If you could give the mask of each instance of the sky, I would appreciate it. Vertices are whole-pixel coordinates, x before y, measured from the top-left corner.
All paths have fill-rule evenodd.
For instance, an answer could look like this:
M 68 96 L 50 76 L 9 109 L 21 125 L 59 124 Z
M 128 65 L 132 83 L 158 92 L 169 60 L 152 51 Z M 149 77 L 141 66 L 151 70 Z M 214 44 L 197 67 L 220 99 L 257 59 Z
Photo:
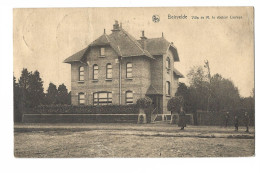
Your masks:
M 209 62 L 212 75 L 218 73 L 225 78 L 231 79 L 239 90 L 241 96 L 246 97 L 250 95 L 254 86 L 254 32 L 253 9 L 249 7 L 215 7 L 205 8 L 180 7 L 176 8 L 63 8 L 23 9 L 14 9 L 13 13 L 14 77 L 19 78 L 23 68 L 27 68 L 30 71 L 38 70 L 44 82 L 45 92 L 50 82 L 52 82 L 57 85 L 64 83 L 70 91 L 70 65 L 63 63 L 63 60 L 80 50 L 86 47 L 103 33 L 105 28 L 107 35 L 111 33 L 112 26 L 115 20 L 121 22 L 124 29 L 138 40 L 141 35 L 143 29 L 146 37 L 151 38 L 161 37 L 163 31 L 165 37 L 169 42 L 173 42 L 179 53 L 180 61 L 175 63 L 175 67 L 186 76 L 192 66 L 204 65 L 204 61 L 206 58 Z M 187 19 L 168 19 L 169 14 L 172 16 L 187 16 Z M 156 23 L 152 21 L 152 16 L 156 14 L 160 17 L 160 21 Z M 187 77 L 179 81 L 188 84 Z M 217 19 L 218 16 L 227 16 L 227 19 Z M 235 17 L 230 18 L 230 16 L 240 16 L 235 19 Z M 196 16 L 193 20 L 191 16 Z M 202 15 L 205 19 L 200 19 Z M 206 19 L 208 15 L 210 19 Z M 214 15 L 215 19 L 211 19 Z

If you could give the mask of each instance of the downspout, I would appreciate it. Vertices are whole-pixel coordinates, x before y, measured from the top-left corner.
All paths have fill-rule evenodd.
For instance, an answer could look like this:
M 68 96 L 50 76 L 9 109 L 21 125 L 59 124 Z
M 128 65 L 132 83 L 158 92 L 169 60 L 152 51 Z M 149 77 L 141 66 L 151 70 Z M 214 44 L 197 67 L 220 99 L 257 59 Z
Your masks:
M 122 72 L 121 74 L 122 68 L 121 62 L 121 58 L 119 55 L 119 104 L 120 106 L 122 102 L 121 99 L 121 91 L 122 93 L 121 89 L 122 87 L 121 86 Z
M 122 82 L 121 83 L 122 77 L 122 67 L 121 62 L 122 58 L 122 54 L 119 46 L 117 46 L 118 50 L 119 50 L 119 54 L 121 55 L 118 56 L 119 64 L 119 105 L 121 105 L 122 101 L 121 96 L 122 90 L 122 86 L 121 88 Z

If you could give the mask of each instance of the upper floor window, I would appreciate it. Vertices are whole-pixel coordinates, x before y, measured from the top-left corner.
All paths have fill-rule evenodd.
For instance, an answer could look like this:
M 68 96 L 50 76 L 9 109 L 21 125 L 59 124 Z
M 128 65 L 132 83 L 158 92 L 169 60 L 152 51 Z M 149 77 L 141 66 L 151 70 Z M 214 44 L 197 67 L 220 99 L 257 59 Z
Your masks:
M 82 92 L 78 94 L 78 101 L 79 105 L 81 105 L 85 104 L 85 97 L 84 92 L 83 94 Z
M 100 56 L 105 56 L 105 48 L 103 47 L 101 48 L 100 49 Z
M 84 67 L 80 66 L 82 67 L 79 67 L 79 81 L 84 81 Z
M 105 105 L 112 104 L 112 93 L 110 92 L 97 92 L 93 94 L 93 105 Z
M 126 78 L 132 78 L 132 63 L 127 63 L 126 66 Z
M 112 79 L 112 64 L 110 63 L 109 62 L 106 66 L 106 79 Z
M 98 72 L 99 68 L 98 70 L 98 66 L 99 65 L 95 64 L 93 66 L 93 80 L 98 80 Z
M 169 72 L 171 68 L 170 59 L 171 58 L 167 57 L 166 62 L 166 66 L 167 72 Z
M 126 104 L 133 104 L 133 92 L 131 91 L 126 91 Z
M 166 81 L 166 95 L 170 95 L 170 90 L 171 86 L 170 88 L 170 82 L 168 81 Z

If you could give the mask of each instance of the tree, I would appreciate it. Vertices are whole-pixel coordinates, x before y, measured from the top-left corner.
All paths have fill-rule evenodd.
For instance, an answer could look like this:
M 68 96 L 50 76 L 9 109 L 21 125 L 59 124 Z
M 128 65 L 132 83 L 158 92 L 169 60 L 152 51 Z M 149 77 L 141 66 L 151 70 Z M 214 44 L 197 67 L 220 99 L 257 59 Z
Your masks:
M 29 84 L 28 89 L 29 96 L 28 97 L 28 106 L 31 107 L 35 107 L 43 103 L 44 95 L 43 82 L 40 76 L 40 73 L 36 70 L 34 73 L 29 75 L 29 81 L 28 79 Z
M 58 96 L 57 100 L 59 104 L 70 104 L 70 97 L 68 93 L 68 91 L 65 85 L 63 84 L 62 84 L 58 86 Z
M 28 108 L 35 107 L 43 103 L 44 94 L 43 90 L 43 82 L 41 78 L 40 77 L 40 73 L 36 70 L 34 73 L 30 72 L 25 68 L 22 71 L 21 78 L 20 76 L 19 82 L 19 86 L 21 90 L 21 94 L 23 106 L 24 108 Z
M 58 96 L 58 91 L 56 85 L 52 83 L 50 83 L 48 89 L 47 88 L 46 99 L 46 104 L 50 105 L 51 104 L 57 104 L 58 100 L 57 98 Z
M 16 79 L 13 75 L 13 99 L 14 105 L 13 109 L 14 113 L 14 122 L 20 122 L 22 119 L 21 104 L 21 93 L 19 85 L 16 81 Z
M 29 71 L 25 68 L 23 68 L 21 75 L 18 81 L 19 81 L 19 85 L 21 94 L 21 101 L 22 105 L 21 108 L 23 113 L 23 111 L 27 106 L 28 108 L 29 102 L 29 95 L 28 91 L 29 85 L 29 80 L 31 73 L 32 72 L 27 72 Z
M 31 72 L 27 72 L 29 71 L 25 68 L 23 68 L 19 81 L 19 84 L 20 88 L 24 89 L 28 89 L 29 85 L 29 78 L 31 74 Z
M 192 103 L 190 92 L 190 88 L 187 87 L 185 83 L 180 82 L 178 86 L 177 91 L 176 90 L 175 96 L 182 96 L 184 101 L 183 105 L 186 111 L 191 111 Z
M 189 80 L 190 85 L 189 89 L 190 97 L 190 105 L 192 106 L 191 109 L 194 110 L 200 109 L 201 110 L 207 110 L 207 105 L 209 94 L 209 83 L 208 76 L 204 70 L 202 66 L 196 66 L 192 67 L 187 76 Z
M 237 87 L 235 87 L 233 83 L 230 79 L 226 79 L 224 78 L 219 74 L 214 74 L 211 80 L 211 85 L 212 93 L 211 91 L 212 98 L 210 102 L 210 110 L 216 111 L 227 110 L 232 110 L 237 109 L 239 108 L 240 98 L 239 92 Z
M 201 66 L 197 66 L 193 67 L 187 75 L 190 83 L 190 86 L 187 88 L 188 96 L 185 96 L 188 101 L 187 105 L 191 106 L 190 108 L 193 113 L 196 110 L 219 111 L 226 110 L 231 110 L 239 108 L 240 97 L 239 93 L 238 88 L 234 86 L 233 82 L 229 79 L 223 78 L 220 74 L 216 74 L 212 76 L 211 75 L 209 70 L 209 66 L 205 61 L 206 65 L 205 65 L 208 70 L 207 74 Z M 177 93 L 181 93 L 178 90 Z
M 70 105 L 71 105 L 71 90 L 68 94 L 67 100 L 67 104 Z

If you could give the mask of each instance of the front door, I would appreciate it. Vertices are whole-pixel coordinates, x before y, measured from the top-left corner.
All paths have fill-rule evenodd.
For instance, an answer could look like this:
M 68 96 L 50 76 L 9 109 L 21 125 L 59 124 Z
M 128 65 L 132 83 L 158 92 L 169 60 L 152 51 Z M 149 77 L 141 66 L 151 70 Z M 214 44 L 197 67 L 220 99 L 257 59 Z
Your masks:
M 152 110 L 153 112 L 151 113 L 156 114 L 161 113 L 160 98 L 160 96 L 158 95 L 149 95 L 148 98 L 149 96 L 152 100 Z

